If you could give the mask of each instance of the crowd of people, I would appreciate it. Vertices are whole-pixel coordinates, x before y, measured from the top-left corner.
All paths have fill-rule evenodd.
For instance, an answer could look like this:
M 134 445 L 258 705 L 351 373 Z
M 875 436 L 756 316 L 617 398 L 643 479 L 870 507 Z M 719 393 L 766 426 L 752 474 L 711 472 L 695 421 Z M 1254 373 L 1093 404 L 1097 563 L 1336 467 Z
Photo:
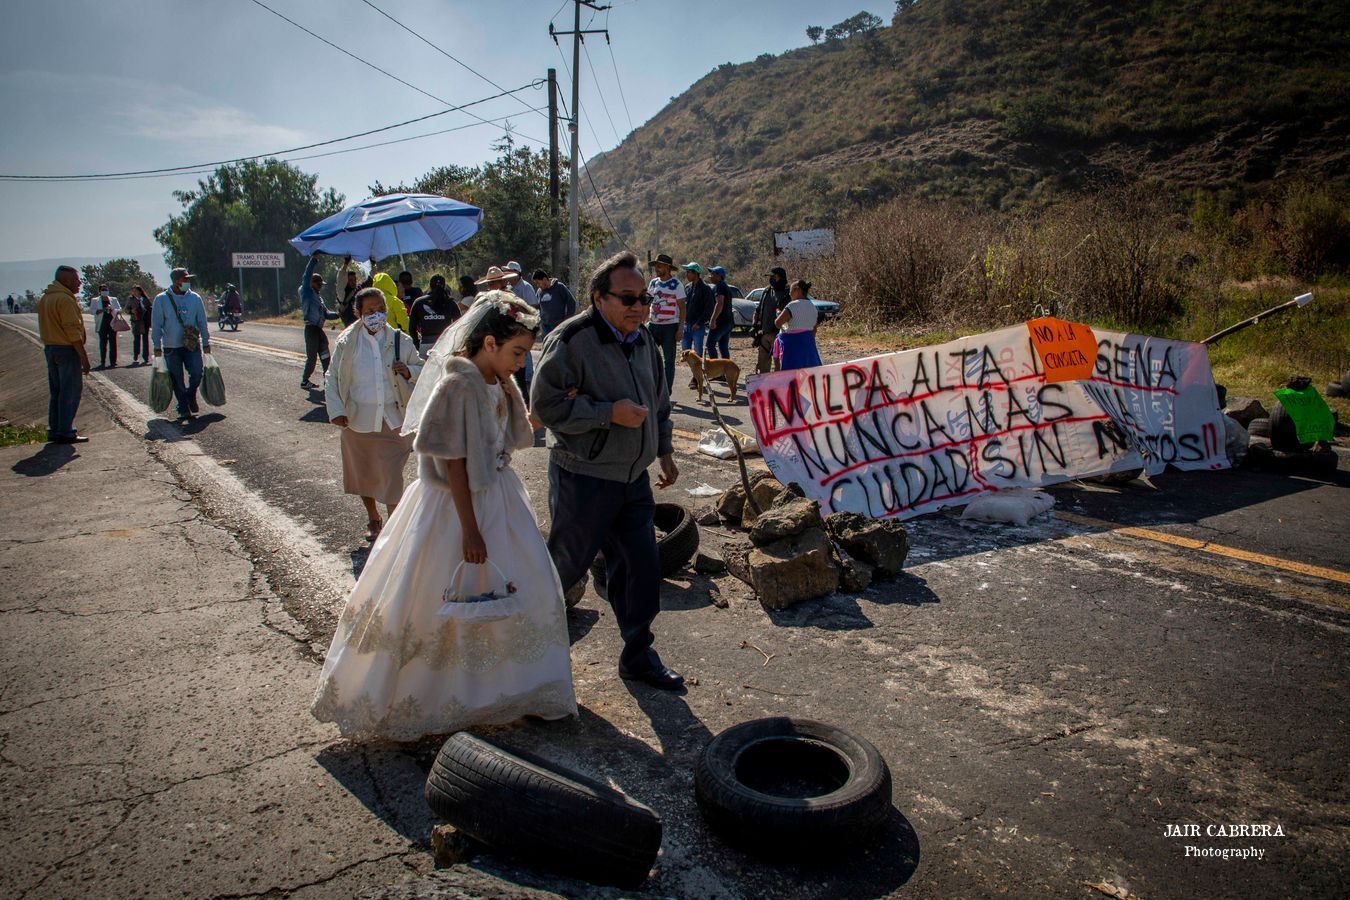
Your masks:
M 607 591 L 623 643 L 616 665 L 622 678 L 676 691 L 685 680 L 656 653 L 652 626 L 659 610 L 660 570 L 654 523 L 655 492 L 678 482 L 671 416 L 676 346 L 711 359 L 728 359 L 735 307 L 724 269 L 658 255 L 649 281 L 632 253 L 620 253 L 595 269 L 582 310 L 566 285 L 540 268 L 528 278 L 517 260 L 490 267 L 480 278 L 460 277 L 453 295 L 445 277 L 434 274 L 423 292 L 409 273 L 360 275 L 348 257 L 339 271 L 336 311 L 325 304 L 317 254 L 308 261 L 300 288 L 306 357 L 301 386 L 317 390 L 311 378 L 320 366 L 329 421 L 338 428 L 344 491 L 362 498 L 371 553 L 340 617 L 311 711 L 350 737 L 408 739 L 532 715 L 549 720 L 575 714 L 563 590 L 581 583 L 597 554 L 604 553 Z M 133 330 L 136 364 L 162 355 L 171 376 L 180 420 L 196 416 L 203 353 L 210 353 L 205 307 L 186 268 L 171 272 L 172 286 L 152 300 L 136 291 L 124 305 L 102 287 L 90 300 L 103 365 L 116 366 L 116 334 Z M 73 423 L 84 374 L 90 371 L 77 271 L 62 265 L 37 306 L 51 389 L 49 439 L 82 443 Z M 759 372 L 819 364 L 808 285 L 775 266 L 751 327 Z M 513 452 L 532 446 L 540 428 L 548 431 L 548 535 L 541 532 L 524 485 L 511 468 Z M 415 453 L 418 478 L 405 489 L 402 470 Z M 330 350 L 325 324 L 334 319 L 345 324 Z M 543 340 L 537 367 L 531 350 Z

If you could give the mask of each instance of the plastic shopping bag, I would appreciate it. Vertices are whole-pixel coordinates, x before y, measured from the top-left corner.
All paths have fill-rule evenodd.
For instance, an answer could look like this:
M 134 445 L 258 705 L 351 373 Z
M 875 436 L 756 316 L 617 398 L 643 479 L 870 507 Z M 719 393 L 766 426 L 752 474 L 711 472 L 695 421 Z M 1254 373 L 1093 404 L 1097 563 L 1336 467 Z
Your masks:
M 210 405 L 219 407 L 226 404 L 226 394 L 221 369 L 211 353 L 204 354 L 201 388 L 202 398 Z
M 162 357 L 154 358 L 148 390 L 148 404 L 154 412 L 164 412 L 173 401 L 174 397 L 171 378 L 167 369 L 167 365 Z
M 710 428 L 704 432 L 697 446 L 698 452 L 721 459 L 730 459 L 736 456 L 736 445 L 728 434 L 720 428 Z M 740 432 L 735 429 L 731 429 L 735 434 L 741 450 L 747 454 L 754 454 L 759 452 L 758 442 L 754 437 Z

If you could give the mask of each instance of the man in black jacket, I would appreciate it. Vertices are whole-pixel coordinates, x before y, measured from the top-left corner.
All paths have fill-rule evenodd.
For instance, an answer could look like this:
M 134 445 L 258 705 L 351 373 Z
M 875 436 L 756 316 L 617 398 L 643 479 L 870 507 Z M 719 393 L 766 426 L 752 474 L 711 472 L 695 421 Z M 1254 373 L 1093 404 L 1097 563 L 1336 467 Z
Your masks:
M 783 267 L 775 266 L 769 272 L 769 283 L 758 305 L 751 334 L 753 345 L 758 349 L 757 374 L 763 374 L 776 369 L 777 365 L 772 356 L 773 343 L 779 330 L 776 320 L 778 316 L 790 301 L 787 274 Z

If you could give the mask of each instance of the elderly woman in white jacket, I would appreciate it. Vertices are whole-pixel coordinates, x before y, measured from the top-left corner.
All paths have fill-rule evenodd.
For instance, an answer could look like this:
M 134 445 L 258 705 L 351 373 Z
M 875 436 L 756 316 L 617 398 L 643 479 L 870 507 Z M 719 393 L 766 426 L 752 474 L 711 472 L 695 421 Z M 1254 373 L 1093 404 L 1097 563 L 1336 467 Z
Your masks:
M 383 502 L 391 514 L 403 494 L 403 469 L 411 451 L 411 439 L 400 435 L 409 397 L 423 362 L 411 338 L 386 323 L 387 313 L 384 294 L 377 288 L 366 288 L 357 294 L 354 305 L 359 318 L 342 332 L 335 345 L 326 377 L 325 394 L 329 421 L 340 428 L 344 492 L 360 496 L 368 516 L 367 540 L 374 542 L 383 525 L 376 503 Z

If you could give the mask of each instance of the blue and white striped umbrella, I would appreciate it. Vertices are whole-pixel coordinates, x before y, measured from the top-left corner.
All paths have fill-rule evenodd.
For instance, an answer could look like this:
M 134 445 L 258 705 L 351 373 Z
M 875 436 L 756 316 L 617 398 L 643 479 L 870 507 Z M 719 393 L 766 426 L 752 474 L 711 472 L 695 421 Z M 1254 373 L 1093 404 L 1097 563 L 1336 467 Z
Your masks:
M 317 223 L 289 241 L 303 255 L 308 256 L 317 251 L 330 255 L 379 260 L 395 255 L 435 249 L 449 249 L 472 237 L 481 227 L 483 213 L 481 209 L 449 198 L 427 194 L 395 194 L 373 198 L 343 210 Z

